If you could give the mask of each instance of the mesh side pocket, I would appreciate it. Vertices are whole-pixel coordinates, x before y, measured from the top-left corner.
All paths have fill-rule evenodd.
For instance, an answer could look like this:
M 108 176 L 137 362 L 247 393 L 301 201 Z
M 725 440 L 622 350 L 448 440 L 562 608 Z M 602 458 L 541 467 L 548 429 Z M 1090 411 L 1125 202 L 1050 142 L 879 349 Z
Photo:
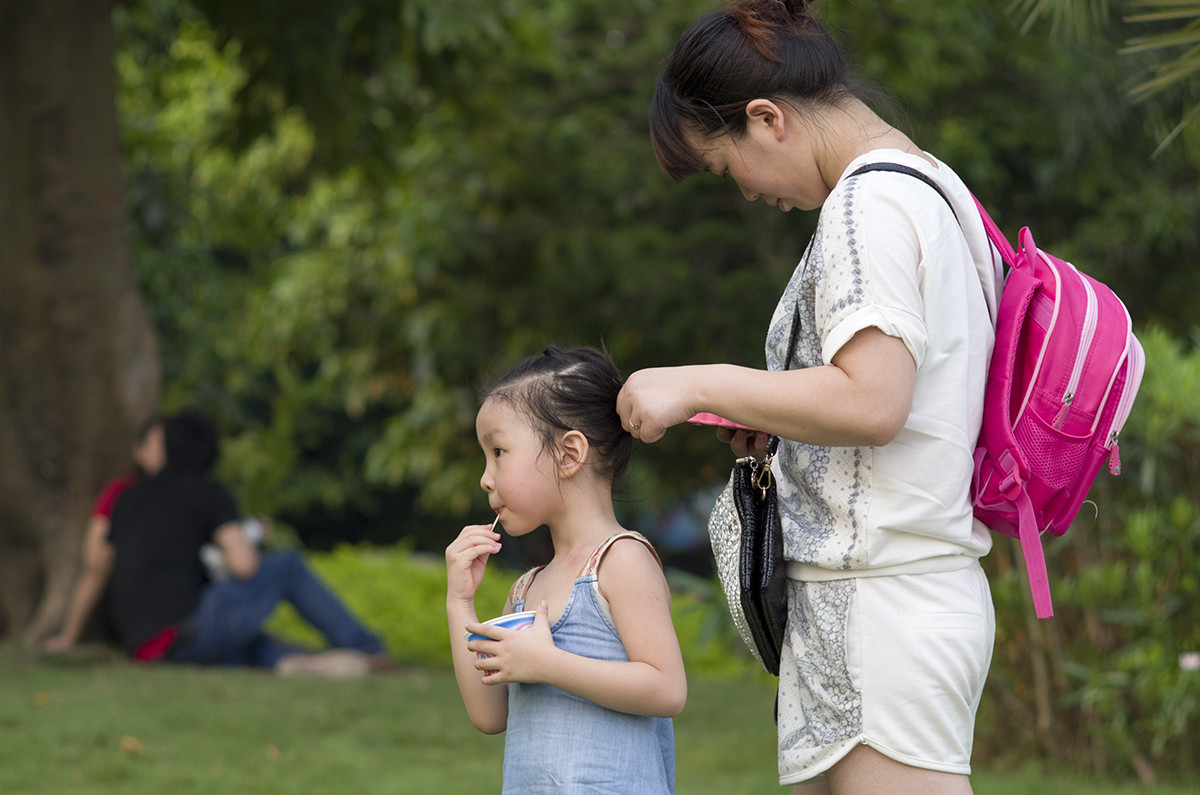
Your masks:
M 1090 436 L 1078 437 L 1068 435 L 1054 429 L 1031 413 L 1027 413 L 1025 417 L 1014 429 L 1014 437 L 1026 457 L 1032 474 L 1048 486 L 1067 490 L 1078 481 L 1081 469 L 1087 460 Z

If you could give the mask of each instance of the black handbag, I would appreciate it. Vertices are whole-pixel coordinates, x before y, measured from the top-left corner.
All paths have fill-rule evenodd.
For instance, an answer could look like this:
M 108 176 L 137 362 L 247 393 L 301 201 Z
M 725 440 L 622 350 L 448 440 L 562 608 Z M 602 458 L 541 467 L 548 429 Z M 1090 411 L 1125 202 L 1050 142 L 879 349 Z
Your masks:
M 776 488 L 770 467 L 773 451 L 762 462 L 748 456 L 735 462 L 728 486 L 718 499 L 709 521 L 709 533 L 718 575 L 736 628 L 753 654 L 768 672 L 778 675 L 787 614 L 786 567 L 783 557 L 783 539 L 776 498 Z
M 763 461 L 748 457 L 735 460 L 728 485 L 717 500 L 709 520 L 708 530 L 719 580 L 726 597 L 735 626 L 752 653 L 769 673 L 778 676 L 787 622 L 786 563 L 775 481 L 771 468 L 780 439 L 772 435 L 767 444 Z M 800 325 L 797 307 L 791 330 L 785 369 L 790 365 Z

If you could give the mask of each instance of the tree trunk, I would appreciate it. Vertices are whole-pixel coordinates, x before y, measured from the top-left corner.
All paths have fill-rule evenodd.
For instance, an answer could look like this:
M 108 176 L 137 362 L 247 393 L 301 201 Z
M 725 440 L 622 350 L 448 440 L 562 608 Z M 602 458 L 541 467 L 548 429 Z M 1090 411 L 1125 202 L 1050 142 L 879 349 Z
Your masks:
M 115 86 L 112 0 L 0 0 L 0 323 L 0 638 L 51 631 L 60 619 L 78 569 L 80 545 L 90 503 L 103 482 L 129 468 L 133 430 L 157 405 L 160 374 L 153 332 L 138 292 L 127 244 Z

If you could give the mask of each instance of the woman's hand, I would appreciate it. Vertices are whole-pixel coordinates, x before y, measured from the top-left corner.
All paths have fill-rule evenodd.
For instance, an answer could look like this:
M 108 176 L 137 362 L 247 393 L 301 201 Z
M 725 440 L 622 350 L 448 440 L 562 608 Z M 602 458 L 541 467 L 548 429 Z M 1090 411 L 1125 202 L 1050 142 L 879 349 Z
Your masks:
M 768 434 L 762 432 L 727 428 L 717 428 L 717 437 L 721 442 L 729 444 L 736 457 L 741 458 L 751 456 L 760 460 L 765 457 L 767 443 L 770 438 Z
M 652 444 L 662 438 L 669 427 L 685 422 L 700 409 L 696 408 L 697 397 L 704 382 L 708 366 L 683 366 L 645 369 L 635 372 L 628 377 L 617 399 L 617 410 L 623 425 L 636 438 Z

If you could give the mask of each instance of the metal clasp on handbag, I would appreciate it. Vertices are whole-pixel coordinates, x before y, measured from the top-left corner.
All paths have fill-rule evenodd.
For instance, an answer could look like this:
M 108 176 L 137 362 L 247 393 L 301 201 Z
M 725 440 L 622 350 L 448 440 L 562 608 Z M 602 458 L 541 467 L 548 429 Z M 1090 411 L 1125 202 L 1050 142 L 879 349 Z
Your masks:
M 751 482 L 761 491 L 761 498 L 765 500 L 771 484 L 772 475 L 770 467 L 774 457 L 773 453 L 768 455 L 761 461 L 753 456 L 747 456 L 736 460 L 735 464 L 749 464 L 751 471 Z

